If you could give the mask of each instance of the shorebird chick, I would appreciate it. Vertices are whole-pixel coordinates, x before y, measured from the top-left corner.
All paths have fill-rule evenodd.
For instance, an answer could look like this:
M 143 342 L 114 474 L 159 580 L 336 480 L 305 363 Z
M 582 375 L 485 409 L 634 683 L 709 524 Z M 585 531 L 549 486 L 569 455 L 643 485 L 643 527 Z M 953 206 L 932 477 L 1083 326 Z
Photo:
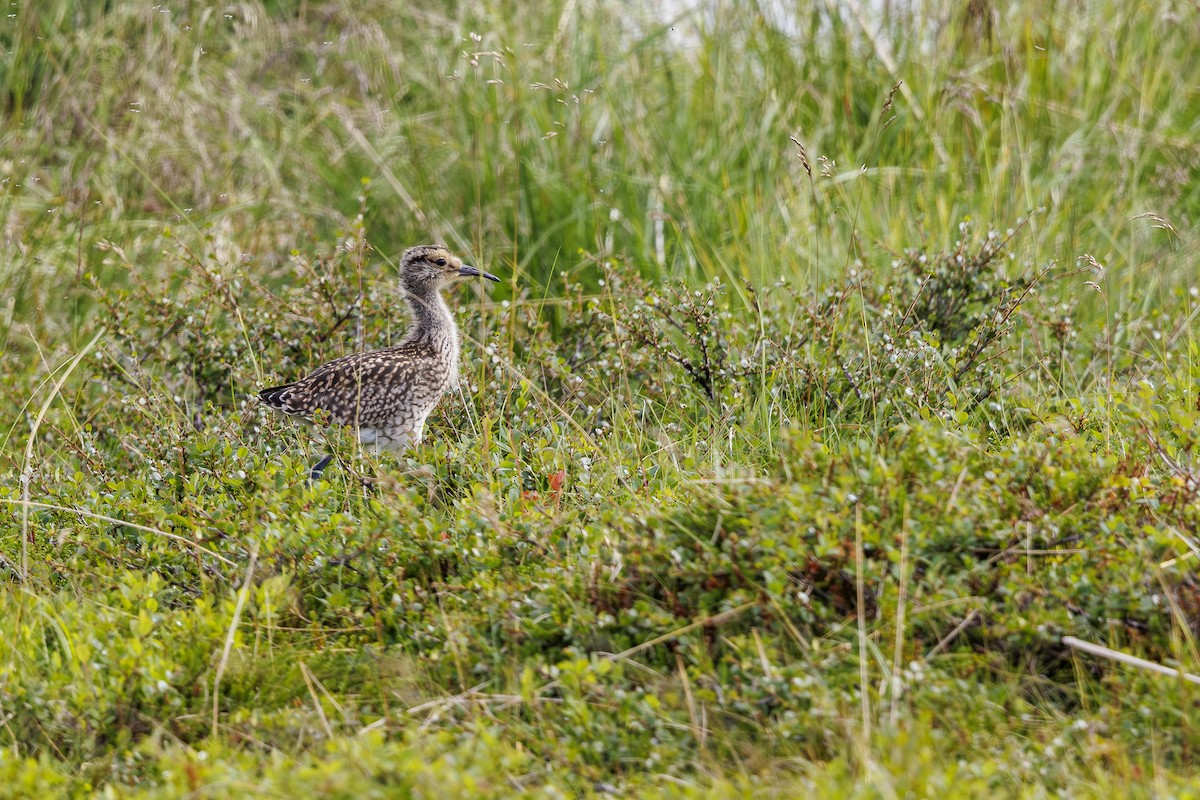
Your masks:
M 322 410 L 334 424 L 355 426 L 361 443 L 376 449 L 400 452 L 421 441 L 424 424 L 441 396 L 458 382 L 459 340 L 456 323 L 441 294 L 442 290 L 472 276 L 500 282 L 496 276 L 465 264 L 442 245 L 424 245 L 408 249 L 401 259 L 401 284 L 413 319 L 407 333 L 397 345 L 379 350 L 348 355 L 326 363 L 297 382 L 262 390 L 258 397 L 271 408 L 312 421 L 315 411 Z M 317 479 L 333 456 L 329 454 L 313 467 L 312 476 Z

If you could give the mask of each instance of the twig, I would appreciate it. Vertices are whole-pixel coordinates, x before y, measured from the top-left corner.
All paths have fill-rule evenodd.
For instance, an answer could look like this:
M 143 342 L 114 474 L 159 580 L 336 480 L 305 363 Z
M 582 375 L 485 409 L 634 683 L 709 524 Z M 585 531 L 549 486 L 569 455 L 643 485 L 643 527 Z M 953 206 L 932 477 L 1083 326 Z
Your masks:
M 328 329 L 314 337 L 315 343 L 324 343 L 358 310 L 361 318 L 361 305 L 363 301 L 363 296 L 360 292 L 356 301 L 349 306 L 346 311 L 335 320 Z

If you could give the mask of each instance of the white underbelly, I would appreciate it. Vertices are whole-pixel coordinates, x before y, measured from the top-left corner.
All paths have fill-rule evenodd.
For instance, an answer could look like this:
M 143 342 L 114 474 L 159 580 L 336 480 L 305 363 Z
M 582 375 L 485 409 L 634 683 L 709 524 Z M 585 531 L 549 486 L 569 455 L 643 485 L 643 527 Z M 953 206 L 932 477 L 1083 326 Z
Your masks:
M 424 426 L 435 406 L 431 404 L 420 409 L 416 409 L 413 417 L 397 424 L 374 427 L 363 426 L 358 430 L 359 442 L 371 447 L 378 452 L 383 451 L 403 452 L 409 447 L 418 445 L 422 439 Z

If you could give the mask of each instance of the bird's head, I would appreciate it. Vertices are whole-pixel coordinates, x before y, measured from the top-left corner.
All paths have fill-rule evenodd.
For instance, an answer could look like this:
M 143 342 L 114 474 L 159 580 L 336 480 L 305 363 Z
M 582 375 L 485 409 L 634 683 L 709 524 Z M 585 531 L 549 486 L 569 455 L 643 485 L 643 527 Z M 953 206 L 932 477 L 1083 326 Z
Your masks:
M 498 283 L 500 278 L 473 266 L 465 264 L 443 245 L 422 245 L 408 249 L 401 259 L 401 278 L 405 287 L 409 292 L 418 296 L 424 296 L 443 289 L 469 277 L 482 277 Z

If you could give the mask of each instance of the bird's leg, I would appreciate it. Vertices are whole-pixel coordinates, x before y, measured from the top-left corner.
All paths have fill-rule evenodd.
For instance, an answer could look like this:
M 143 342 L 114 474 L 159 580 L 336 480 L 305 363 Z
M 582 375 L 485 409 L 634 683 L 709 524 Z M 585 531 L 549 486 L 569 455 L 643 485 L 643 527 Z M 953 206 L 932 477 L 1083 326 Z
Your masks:
M 311 468 L 310 475 L 310 479 L 314 481 L 321 479 L 322 476 L 325 469 L 334 458 L 334 454 L 327 454 Z

